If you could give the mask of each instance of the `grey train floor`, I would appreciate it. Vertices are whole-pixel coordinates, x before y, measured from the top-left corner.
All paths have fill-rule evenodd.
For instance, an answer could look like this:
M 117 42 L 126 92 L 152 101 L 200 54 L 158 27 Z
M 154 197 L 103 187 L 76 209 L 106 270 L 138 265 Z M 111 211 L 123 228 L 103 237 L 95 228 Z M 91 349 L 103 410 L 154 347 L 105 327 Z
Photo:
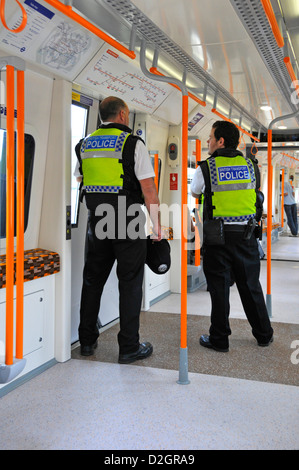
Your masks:
M 299 262 L 274 261 L 272 265 L 272 300 L 274 343 L 268 348 L 258 348 L 243 312 L 235 286 L 231 290 L 231 325 L 232 333 L 229 353 L 219 353 L 201 348 L 198 342 L 199 335 L 208 331 L 210 304 L 209 293 L 204 290 L 188 294 L 188 325 L 189 385 L 177 384 L 180 335 L 180 295 L 173 294 L 152 306 L 150 310 L 141 314 L 141 338 L 152 341 L 155 351 L 149 359 L 130 365 L 117 364 L 117 325 L 101 333 L 96 355 L 87 360 L 79 356 L 79 348 L 72 350 L 72 359 L 64 363 L 58 363 L 1 398 L 0 403 L 1 424 L 0 429 L 0 450 L 104 450 L 104 456 L 110 456 L 118 450 L 184 450 L 256 450 L 299 450 L 298 418 L 299 412 L 298 364 L 291 364 L 292 339 L 299 340 Z M 261 282 L 266 293 L 266 262 L 262 261 Z
M 299 340 L 299 263 L 296 258 L 299 254 L 299 238 L 284 237 L 272 247 L 276 257 L 281 253 L 285 259 L 287 255 L 295 257 L 295 261 L 271 260 L 271 292 L 272 314 L 271 320 L 274 331 L 274 341 L 269 347 L 263 348 L 259 347 L 251 333 L 251 329 L 245 316 L 236 286 L 232 287 L 230 293 L 230 324 L 232 332 L 230 339 L 230 352 L 220 353 L 203 348 L 199 344 L 199 336 L 209 331 L 210 297 L 205 287 L 187 295 L 187 316 L 188 370 L 192 372 L 266 382 L 293 385 L 299 385 L 299 365 L 291 362 L 291 356 L 294 351 L 291 347 L 293 341 Z M 154 349 L 153 355 L 144 361 L 138 361 L 133 365 L 175 370 L 179 369 L 180 330 L 180 294 L 172 294 L 151 307 L 150 310 L 141 314 L 140 339 L 152 342 Z M 100 334 L 98 347 L 94 355 L 86 359 L 117 364 L 118 356 L 118 348 L 117 341 L 118 323 Z M 267 261 L 262 259 L 260 279 L 265 296 L 267 291 Z M 72 350 L 72 358 L 86 361 L 80 354 L 80 348 Z
M 299 338 L 299 325 L 283 323 L 274 323 L 274 342 L 268 347 L 263 348 L 258 346 L 256 341 L 252 335 L 250 327 L 246 319 L 230 319 L 232 333 L 230 340 L 230 349 L 228 353 L 221 353 L 205 349 L 199 345 L 199 337 L 201 333 L 208 332 L 209 326 L 209 316 L 188 315 L 188 370 L 191 372 L 259 381 L 299 386 L 298 365 L 292 363 L 290 359 L 293 351 L 290 346 L 293 341 Z M 175 370 L 179 370 L 180 328 L 180 316 L 175 314 L 151 312 L 141 312 L 140 335 L 142 339 L 151 341 L 154 347 L 153 356 L 143 361 L 137 361 L 133 365 Z M 117 363 L 118 355 L 117 335 L 119 328 L 118 324 L 100 334 L 98 345 L 94 355 L 87 358 L 81 356 L 79 347 L 72 351 L 72 358 L 112 363 Z

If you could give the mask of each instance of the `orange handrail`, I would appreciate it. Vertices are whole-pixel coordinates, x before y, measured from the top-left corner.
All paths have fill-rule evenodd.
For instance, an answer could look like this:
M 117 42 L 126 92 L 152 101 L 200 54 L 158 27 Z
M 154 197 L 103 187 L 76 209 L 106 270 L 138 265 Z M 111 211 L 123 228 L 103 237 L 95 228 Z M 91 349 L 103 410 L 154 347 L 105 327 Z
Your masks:
M 20 26 L 14 29 L 10 29 L 7 25 L 5 18 L 5 0 L 0 0 L 0 18 L 3 25 L 7 30 L 13 33 L 17 33 L 22 32 L 25 27 L 27 23 L 27 13 L 25 9 L 21 3 L 17 0 L 16 1 L 17 3 L 20 7 L 22 11 L 22 20 Z
M 264 10 L 270 24 L 273 33 L 277 43 L 280 48 L 284 46 L 284 40 L 281 34 L 272 6 L 270 0 L 261 0 Z
M 200 266 L 200 261 L 201 263 L 200 256 L 200 247 L 199 230 L 199 226 L 197 230 L 195 230 L 195 266 Z M 196 163 L 195 167 L 197 168 L 198 164 L 197 162 L 200 161 L 201 161 L 201 140 L 197 139 L 196 140 Z M 196 211 L 198 208 L 198 202 L 196 202 Z
M 284 57 L 284 59 L 283 59 L 290 76 L 292 81 L 293 82 L 298 95 L 299 97 L 299 85 L 291 62 L 290 57 Z
M 188 91 L 188 96 L 202 106 L 206 107 L 206 102 L 202 101 L 201 99 L 189 92 Z M 158 71 L 156 67 L 151 67 L 150 70 L 150 72 L 156 75 L 165 77 L 165 75 Z M 171 83 L 170 84 L 170 85 L 177 89 L 181 91 L 180 87 L 178 85 Z
M 158 171 L 159 165 L 158 159 L 158 155 L 157 152 L 154 156 L 154 164 L 155 180 L 155 185 L 158 193 L 158 183 L 159 179 L 158 177 L 159 169 Z
M 233 123 L 234 122 L 219 112 L 214 108 L 212 108 L 211 111 L 218 116 L 223 119 L 229 122 L 232 122 L 238 129 L 247 135 L 254 140 L 258 142 L 260 142 L 260 140 L 252 135 L 244 129 L 237 125 L 238 124 Z
M 181 197 L 182 211 L 181 243 L 181 348 L 187 348 L 187 245 L 186 235 L 187 233 L 187 193 L 187 177 L 188 155 L 188 95 L 183 95 L 182 98 L 182 177 Z M 190 223 L 189 218 L 188 223 Z
M 257 155 L 258 151 L 258 149 L 255 142 L 254 142 L 251 148 L 251 153 L 253 156 Z M 256 152 L 253 152 L 253 149 L 256 148 Z
M 246 147 L 246 145 L 243 134 L 242 135 L 240 138 L 239 142 L 239 146 L 240 150 L 244 150 Z M 242 143 L 242 148 L 241 146 Z
M 284 223 L 284 169 L 282 169 L 282 173 L 281 178 L 282 178 L 281 183 L 281 226 L 283 229 Z
M 7 171 L 6 178 L 6 365 L 13 365 L 13 336 L 14 316 L 13 300 L 14 278 L 14 67 L 8 64 L 6 68 L 7 90 L 7 136 L 6 159 L 6 167 Z
M 228 72 L 230 86 L 229 91 L 232 96 L 234 93 L 234 88 L 232 74 L 229 60 L 225 45 L 225 43 L 222 32 L 220 21 L 218 21 L 217 24 L 217 28 L 220 40 L 222 50 L 226 64 Z
M 129 57 L 129 58 L 133 59 L 137 58 L 135 52 L 128 49 L 118 42 L 109 36 L 97 27 L 87 20 L 72 10 L 72 7 L 63 4 L 57 0 L 44 0 L 44 1 L 64 14 L 97 36 Z
M 17 73 L 17 249 L 16 272 L 16 347 L 16 359 L 23 359 L 23 318 L 24 270 L 24 71 L 19 70 Z
M 267 213 L 267 294 L 271 296 L 271 251 L 272 221 L 272 184 L 273 178 L 272 155 L 272 131 L 270 128 L 268 131 L 268 190 Z
M 283 152 L 281 152 L 282 154 L 283 155 L 294 160 L 299 161 L 299 159 L 288 154 Z

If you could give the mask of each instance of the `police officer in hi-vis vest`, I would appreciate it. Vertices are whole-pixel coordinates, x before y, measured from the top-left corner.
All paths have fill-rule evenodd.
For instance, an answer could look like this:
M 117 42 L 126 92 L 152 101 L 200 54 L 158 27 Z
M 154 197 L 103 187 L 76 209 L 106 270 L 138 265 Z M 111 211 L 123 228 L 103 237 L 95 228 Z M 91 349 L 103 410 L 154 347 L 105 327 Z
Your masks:
M 239 141 L 239 132 L 236 126 L 232 123 L 224 121 L 218 121 L 213 124 L 208 141 L 208 152 L 210 156 L 207 160 L 200 162 L 191 184 L 192 195 L 196 198 L 203 198 L 203 267 L 211 300 L 211 323 L 209 335 L 205 334 L 200 337 L 200 344 L 205 347 L 226 353 L 229 349 L 229 336 L 231 332 L 229 322 L 229 294 L 231 282 L 231 274 L 234 277 L 246 316 L 252 328 L 252 332 L 259 346 L 268 346 L 273 340 L 273 330 L 271 326 L 261 286 L 259 281 L 260 269 L 260 261 L 257 238 L 261 232 L 261 227 L 258 223 L 262 213 L 262 203 L 259 190 L 260 182 L 260 175 L 256 160 L 247 159 L 237 148 Z
M 156 240 L 161 240 L 161 228 L 159 216 L 159 201 L 154 181 L 154 173 L 148 152 L 142 140 L 132 134 L 129 124 L 129 109 L 124 101 L 116 97 L 108 97 L 100 103 L 100 113 L 102 124 L 96 131 L 81 141 L 76 147 L 76 153 L 79 159 L 81 173 L 83 177 L 82 189 L 89 212 L 87 251 L 83 275 L 83 282 L 80 313 L 79 338 L 81 345 L 81 354 L 87 356 L 92 355 L 97 345 L 98 332 L 97 321 L 102 292 L 115 261 L 117 261 L 117 275 L 119 282 L 119 302 L 120 330 L 118 334 L 119 356 L 119 363 L 128 363 L 148 357 L 153 351 L 152 345 L 148 342 L 139 343 L 139 320 L 142 298 L 142 286 L 146 254 L 145 215 L 141 207 L 144 203 L 149 212 L 153 225 L 152 229 Z

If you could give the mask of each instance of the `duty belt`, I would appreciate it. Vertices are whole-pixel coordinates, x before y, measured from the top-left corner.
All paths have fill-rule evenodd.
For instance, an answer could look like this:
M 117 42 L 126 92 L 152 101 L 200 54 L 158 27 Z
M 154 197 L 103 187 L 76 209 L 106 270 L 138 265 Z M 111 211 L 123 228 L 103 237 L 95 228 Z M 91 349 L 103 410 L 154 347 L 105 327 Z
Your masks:
M 254 232 L 257 225 L 257 223 L 255 219 L 250 219 L 246 225 L 228 224 L 224 224 L 224 232 L 236 232 L 243 233 L 243 239 L 248 240 L 249 240 Z
M 245 232 L 245 230 L 247 226 L 247 224 L 224 224 L 224 231 L 235 232 Z

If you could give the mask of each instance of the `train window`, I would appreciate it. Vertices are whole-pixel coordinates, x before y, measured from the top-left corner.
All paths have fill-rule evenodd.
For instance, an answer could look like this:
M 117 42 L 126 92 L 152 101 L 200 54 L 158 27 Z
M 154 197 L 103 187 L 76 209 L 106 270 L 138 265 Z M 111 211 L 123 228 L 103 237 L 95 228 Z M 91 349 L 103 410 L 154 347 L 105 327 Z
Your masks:
M 35 147 L 35 142 L 33 136 L 29 134 L 25 134 L 24 159 L 24 191 L 25 195 L 24 204 L 24 232 L 26 230 L 28 222 L 30 198 L 31 187 Z M 6 130 L 0 128 L 0 238 L 6 238 L 6 144 L 7 134 Z M 16 194 L 16 181 L 17 177 L 16 170 L 17 153 L 16 138 L 16 132 L 15 135 L 15 196 Z M 15 215 L 16 213 L 16 197 L 15 199 Z M 16 235 L 16 225 L 14 234 Z
M 72 175 L 71 198 L 71 217 L 72 227 L 77 227 L 78 223 L 79 211 L 79 190 L 80 182 L 77 181 L 77 177 L 81 175 L 80 174 L 78 168 L 78 162 L 77 157 L 75 151 L 75 146 L 82 138 L 86 136 L 87 129 L 88 115 L 88 106 L 83 105 L 80 103 L 73 101 L 71 109 L 72 131 Z

